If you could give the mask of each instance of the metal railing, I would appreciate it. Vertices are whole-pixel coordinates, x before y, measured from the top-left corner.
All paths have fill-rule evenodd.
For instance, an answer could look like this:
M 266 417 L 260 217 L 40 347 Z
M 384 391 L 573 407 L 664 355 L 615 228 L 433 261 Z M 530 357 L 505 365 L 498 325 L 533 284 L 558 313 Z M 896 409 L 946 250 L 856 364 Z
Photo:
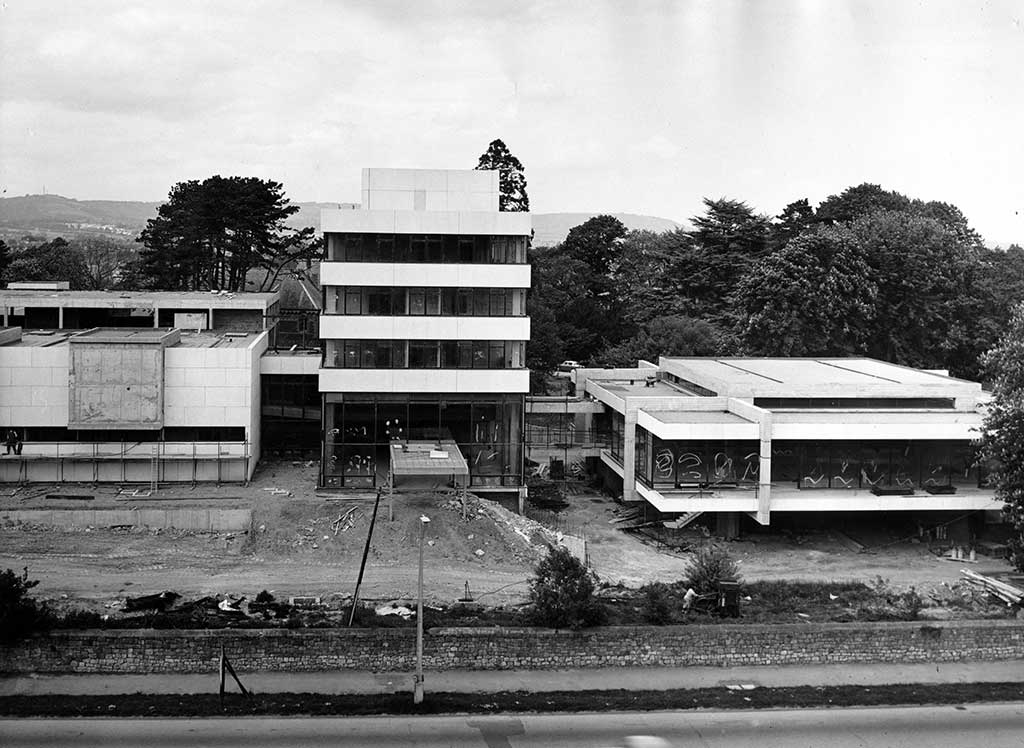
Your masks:
M 590 446 L 599 447 L 607 446 L 610 440 L 610 432 L 594 429 L 577 429 L 530 424 L 526 424 L 525 429 L 526 446 L 543 447 Z

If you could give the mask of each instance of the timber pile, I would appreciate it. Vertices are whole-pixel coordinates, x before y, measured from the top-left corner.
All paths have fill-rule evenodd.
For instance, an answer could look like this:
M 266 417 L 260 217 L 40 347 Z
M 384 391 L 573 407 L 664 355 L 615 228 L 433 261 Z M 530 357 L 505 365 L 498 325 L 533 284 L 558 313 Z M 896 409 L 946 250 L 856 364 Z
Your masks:
M 1010 605 L 1021 605 L 1024 601 L 1024 590 L 1008 583 L 963 568 L 960 573 L 971 584 L 981 588 Z
M 617 525 L 616 529 L 624 531 L 653 525 L 657 523 L 645 521 L 643 510 L 639 507 L 629 507 L 616 510 L 614 518 L 608 521 L 609 524 Z

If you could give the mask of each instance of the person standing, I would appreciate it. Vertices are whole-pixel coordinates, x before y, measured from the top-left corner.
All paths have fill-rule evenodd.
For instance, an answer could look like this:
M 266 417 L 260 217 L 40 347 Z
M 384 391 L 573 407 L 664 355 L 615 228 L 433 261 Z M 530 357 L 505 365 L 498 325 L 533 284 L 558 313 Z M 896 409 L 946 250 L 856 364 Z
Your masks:
M 14 454 L 16 455 L 20 455 L 22 450 L 22 442 L 18 433 L 15 429 L 12 428 L 7 431 L 4 443 L 6 448 L 6 455 Z

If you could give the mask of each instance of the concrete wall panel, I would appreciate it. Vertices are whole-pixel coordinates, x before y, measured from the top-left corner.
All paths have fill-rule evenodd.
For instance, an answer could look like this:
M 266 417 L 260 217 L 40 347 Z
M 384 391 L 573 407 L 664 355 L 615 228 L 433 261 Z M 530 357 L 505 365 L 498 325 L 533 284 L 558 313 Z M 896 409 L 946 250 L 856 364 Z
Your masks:
M 69 390 L 69 426 L 76 428 L 128 428 L 157 429 L 163 427 L 163 348 L 159 345 L 141 345 L 133 343 L 83 343 L 70 344 L 71 373 Z

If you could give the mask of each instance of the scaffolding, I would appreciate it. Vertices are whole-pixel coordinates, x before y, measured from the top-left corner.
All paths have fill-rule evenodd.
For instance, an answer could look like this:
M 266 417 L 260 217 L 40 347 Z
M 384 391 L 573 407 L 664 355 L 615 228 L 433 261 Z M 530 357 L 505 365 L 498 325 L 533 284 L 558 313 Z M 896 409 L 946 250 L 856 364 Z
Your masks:
M 251 453 L 248 440 L 235 442 L 26 442 L 18 454 L 0 454 L 0 482 L 23 485 L 29 483 L 130 483 L 147 484 L 153 492 L 163 483 L 190 483 L 194 486 L 200 482 L 248 482 Z

